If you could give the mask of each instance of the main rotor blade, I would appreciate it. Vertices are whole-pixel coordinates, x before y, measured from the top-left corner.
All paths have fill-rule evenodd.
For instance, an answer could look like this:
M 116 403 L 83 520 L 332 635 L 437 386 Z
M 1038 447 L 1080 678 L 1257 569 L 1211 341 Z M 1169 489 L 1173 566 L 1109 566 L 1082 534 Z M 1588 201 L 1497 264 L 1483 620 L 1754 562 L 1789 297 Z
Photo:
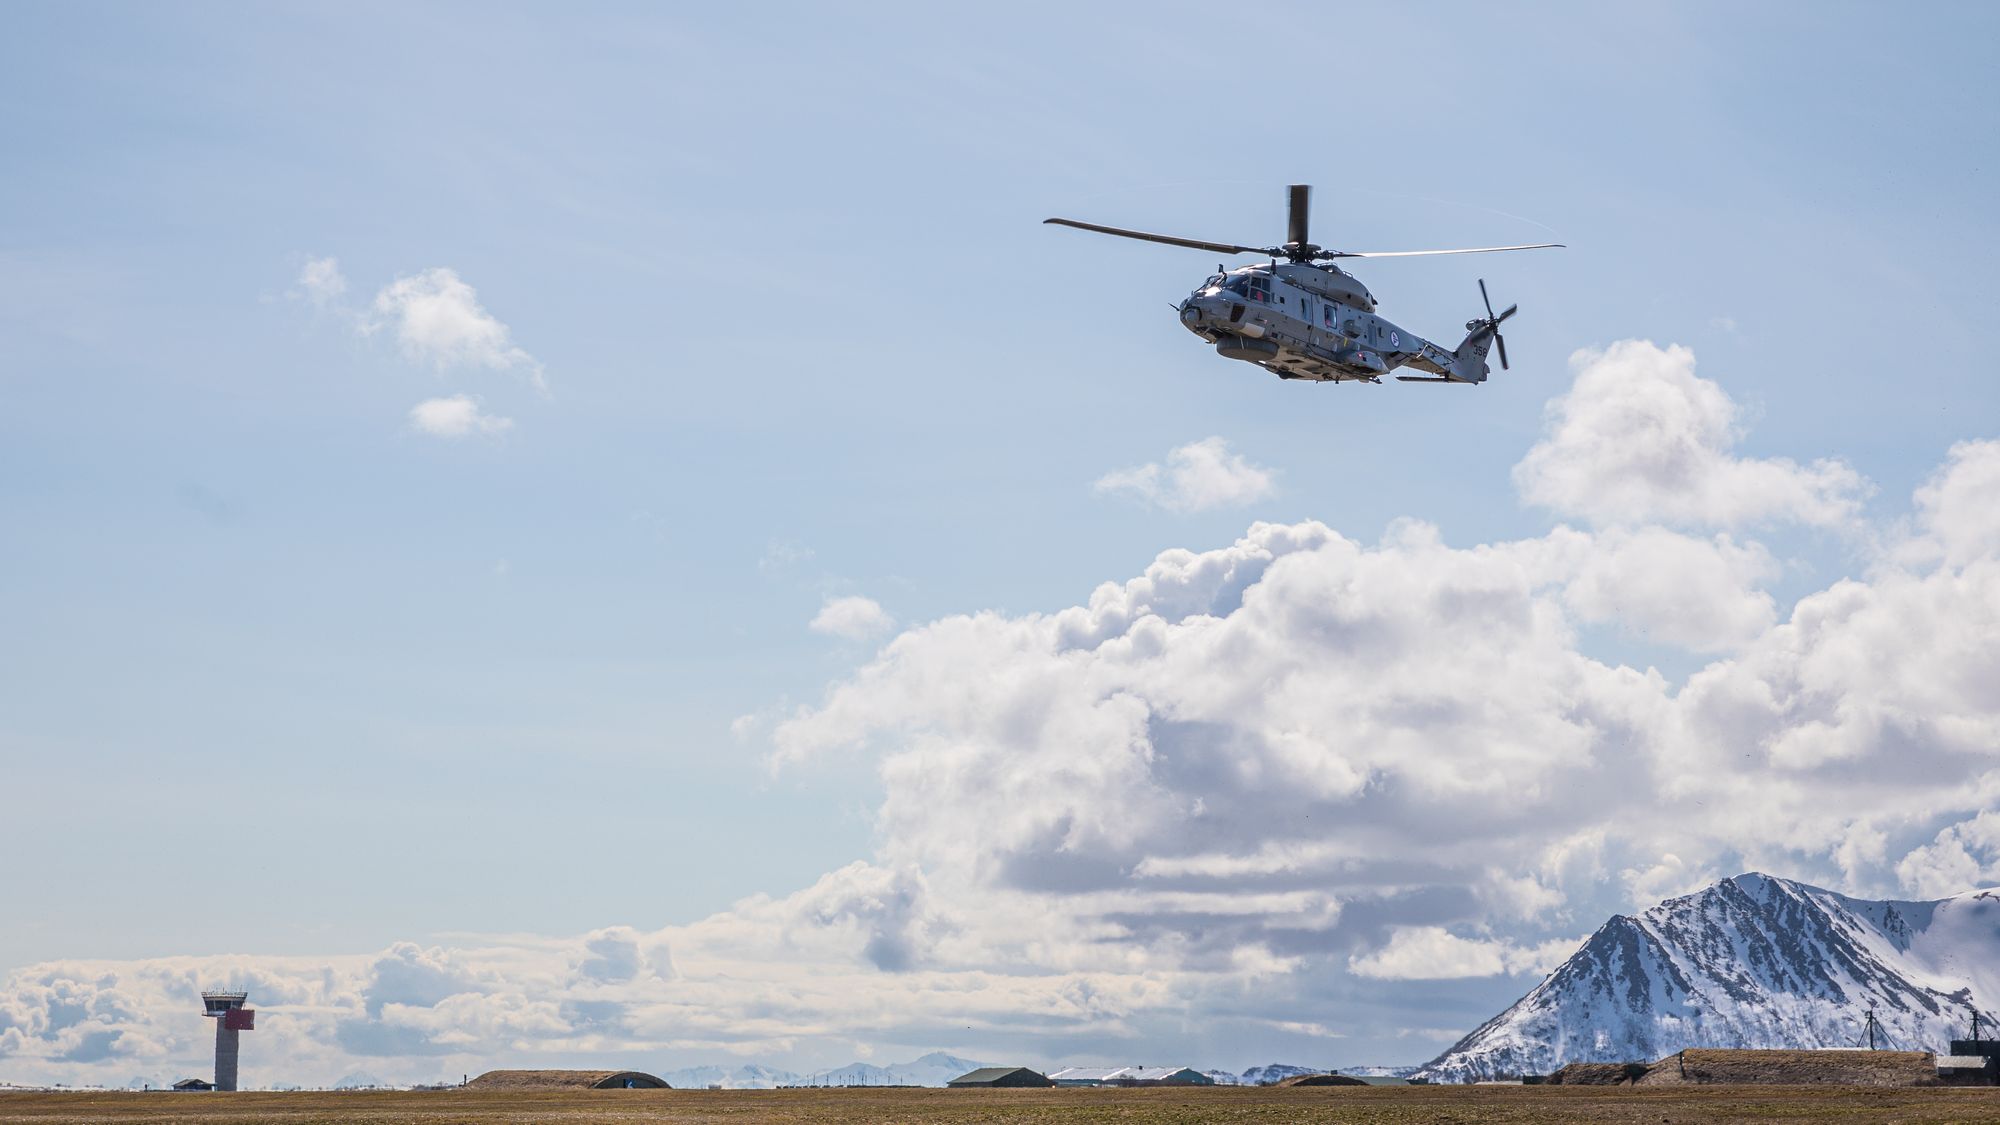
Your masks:
M 1045 219 L 1045 224 L 1053 224 L 1133 239 L 1229 254 L 1253 253 L 1261 255 L 1271 253 L 1272 249 L 1203 241 L 1112 227 L 1060 218 Z
M 1311 189 L 1310 185 L 1291 185 L 1288 189 L 1288 226 L 1287 241 L 1289 245 L 1302 247 L 1308 244 L 1309 211 Z
M 1546 248 L 1563 248 L 1566 244 L 1530 244 L 1526 245 L 1475 248 L 1385 252 L 1360 252 L 1324 251 L 1315 256 L 1319 258 L 1378 258 L 1446 255 L 1510 251 Z

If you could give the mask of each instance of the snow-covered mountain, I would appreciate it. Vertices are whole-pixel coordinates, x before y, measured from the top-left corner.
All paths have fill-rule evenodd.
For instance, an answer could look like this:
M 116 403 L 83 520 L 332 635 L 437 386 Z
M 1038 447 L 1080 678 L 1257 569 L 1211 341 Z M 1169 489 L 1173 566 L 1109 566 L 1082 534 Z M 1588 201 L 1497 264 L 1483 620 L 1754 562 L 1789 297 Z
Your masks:
M 1288 1064 L 1269 1064 L 1262 1066 L 1256 1066 L 1246 1069 L 1235 1080 L 1235 1084 L 1253 1086 L 1273 1085 L 1286 1078 L 1300 1075 L 1327 1073 L 1328 1067 L 1307 1067 Z
M 1239 1076 L 1220 1071 L 1203 1072 L 1217 1080 L 1218 1084 L 1257 1086 L 1273 1085 L 1293 1076 L 1327 1073 L 1330 1068 L 1323 1066 L 1312 1067 L 1287 1064 L 1269 1064 L 1247 1068 Z M 1408 1077 L 1419 1068 L 1412 1066 L 1342 1065 L 1337 1068 L 1338 1073 L 1354 1076 Z
M 715 1065 L 689 1067 L 665 1072 L 660 1075 L 670 1086 L 681 1089 L 704 1089 L 712 1086 L 727 1089 L 770 1089 L 795 1083 L 802 1077 L 794 1072 L 768 1067 L 753 1062 L 732 1068 Z
M 727 1089 L 765 1089 L 795 1085 L 853 1086 L 886 1085 L 944 1086 L 952 1078 L 987 1065 L 938 1051 L 907 1062 L 881 1066 L 859 1062 L 836 1068 L 803 1074 L 752 1063 L 730 1068 L 714 1065 L 690 1067 L 661 1073 L 661 1077 L 676 1088 L 700 1089 L 715 1086 Z
M 389 1084 L 378 1075 L 365 1071 L 356 1071 L 343 1076 L 334 1083 L 333 1089 L 339 1090 L 391 1088 Z
M 726 1089 L 764 1089 L 795 1085 L 853 1086 L 886 1085 L 944 1086 L 950 1079 L 989 1064 L 937 1051 L 907 1062 L 881 1066 L 860 1062 L 837 1068 L 803 1074 L 752 1063 L 730 1068 L 717 1065 L 697 1066 L 661 1072 L 661 1077 L 676 1088 L 699 1089 L 714 1086 Z M 1219 1085 L 1270 1085 L 1294 1075 L 1323 1073 L 1327 1068 L 1279 1064 L 1252 1067 L 1239 1074 L 1221 1070 L 1203 1071 Z M 1415 1067 L 1354 1067 L 1342 1069 L 1344 1073 L 1408 1075 Z
M 1524 997 L 1418 1071 L 1435 1081 L 1469 1081 L 1501 1074 L 1547 1072 L 1571 1061 L 1651 1061 L 1687 1047 L 1826 1047 L 1855 1045 L 1863 1033 L 1866 1011 L 1873 1006 L 1886 1046 L 1942 1051 L 1950 1038 L 1966 1036 L 1972 998 L 1981 1002 L 1982 1022 L 1992 1019 L 1986 1004 L 2000 1003 L 2000 891 L 1977 891 L 1934 902 L 1864 901 L 1793 881 L 1752 872 L 1603 925 L 1580 950 Z
M 975 1061 L 939 1051 L 929 1053 L 907 1063 L 897 1064 L 891 1069 L 910 1078 L 911 1084 L 942 1087 L 951 1079 L 991 1064 Z

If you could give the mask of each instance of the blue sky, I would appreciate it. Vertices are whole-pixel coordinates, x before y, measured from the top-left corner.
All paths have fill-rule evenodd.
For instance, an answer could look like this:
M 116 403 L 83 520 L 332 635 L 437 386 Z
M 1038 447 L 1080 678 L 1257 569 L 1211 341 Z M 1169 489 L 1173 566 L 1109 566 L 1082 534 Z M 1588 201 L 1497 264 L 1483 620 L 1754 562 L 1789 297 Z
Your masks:
M 10 858 L 0 972 L 60 961 L 223 955 L 368 957 L 398 941 L 692 926 L 760 893 L 781 902 L 856 861 L 950 885 L 986 878 L 900 833 L 898 786 L 984 736 L 874 701 L 857 740 L 827 730 L 896 631 L 989 610 L 1008 623 L 1081 605 L 1170 549 L 1225 550 L 1256 521 L 1317 521 L 1364 545 L 1414 518 L 1461 551 L 1612 523 L 1569 500 L 1531 503 L 1515 472 L 1585 363 L 1571 354 L 1636 339 L 1692 351 L 1628 356 L 1618 375 L 1733 404 L 1719 458 L 1800 468 L 1833 457 L 1862 484 L 1811 484 L 1840 514 L 1641 518 L 1768 554 L 1724 565 L 1755 588 L 1716 644 L 1667 643 L 1566 585 L 1576 657 L 1682 681 L 1760 645 L 1756 594 L 1784 621 L 1794 600 L 1914 557 L 1959 559 L 1969 533 L 1911 500 L 1959 442 L 1995 437 L 1992 9 L 1942 4 L 1915 21 L 1875 6 L 1356 7 L 1063 6 L 677 9 L 607 4 L 572 13 L 501 6 L 16 6 L 0 51 L 0 636 L 1 848 Z M 1478 307 L 1477 278 L 1524 311 L 1507 326 L 1514 368 L 1481 388 L 1294 386 L 1214 356 L 1168 310 L 1215 265 L 1206 255 L 1039 226 L 1049 214 L 1221 240 L 1276 240 L 1290 182 L 1315 184 L 1314 239 L 1358 250 L 1561 240 L 1569 250 L 1357 266 L 1392 319 L 1449 344 Z M 1416 1062 L 1533 981 L 1511 972 L 1404 986 L 1417 1013 L 1356 1016 L 1356 1051 Z M 1568 905 L 1512 922 L 1460 900 L 1384 920 L 1522 948 L 1580 933 L 1660 879 L 1586 893 L 1549 873 L 1546 849 L 1519 868 Z M 1212 436 L 1260 479 L 1231 504 L 1179 511 L 1093 484 Z M 506 342 L 489 360 L 422 335 L 385 291 L 447 269 Z M 1802 842 L 1790 873 L 1915 894 L 1927 881 Z M 1984 800 L 1973 778 L 1882 832 L 1915 848 Z M 413 406 L 464 395 L 507 429 L 441 437 L 414 424 Z M 895 626 L 845 637 L 807 627 L 831 600 L 869 598 Z M 1006 1036 L 886 1040 L 844 1030 L 824 1051 L 917 1041 L 976 1054 L 1029 1049 Z M 1246 1039 L 1240 1066 L 1316 1042 L 1296 1027 Z M 811 1020 L 755 1049 L 818 1063 Z M 1436 865 L 1394 880 L 1405 904 L 1454 881 Z M 1331 973 L 1393 940 L 1380 928 L 1344 937 Z M 1689 875 L 1715 873 L 1755 849 L 1711 842 Z M 316 299 L 304 272 L 332 258 L 346 290 Z M 962 806 L 973 838 L 1008 801 Z M 1156 1029 L 1138 1041 L 1227 1053 Z M 1366 893 L 1325 890 L 1356 918 Z

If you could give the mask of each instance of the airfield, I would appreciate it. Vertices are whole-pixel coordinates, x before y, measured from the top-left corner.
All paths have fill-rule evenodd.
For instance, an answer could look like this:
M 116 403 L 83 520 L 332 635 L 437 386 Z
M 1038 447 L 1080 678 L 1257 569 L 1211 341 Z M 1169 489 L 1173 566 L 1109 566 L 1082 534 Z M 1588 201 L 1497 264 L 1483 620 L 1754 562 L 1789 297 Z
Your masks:
M 911 1088 L 518 1092 L 457 1090 L 187 1094 L 153 1092 L 0 1093 L 0 1123 L 158 1122 L 163 1121 L 372 1125 L 496 1125 L 513 1122 L 660 1122 L 689 1123 L 810 1122 L 819 1125 L 883 1122 L 1174 1123 L 1219 1122 L 1609 1122 L 1613 1123 L 1813 1121 L 1928 1123 L 2000 1120 L 2000 1088 L 1905 1088 L 1728 1086 L 1641 1088 L 1521 1086 L 1423 1086 L 1398 1088 L 1306 1087 L 966 1090 Z

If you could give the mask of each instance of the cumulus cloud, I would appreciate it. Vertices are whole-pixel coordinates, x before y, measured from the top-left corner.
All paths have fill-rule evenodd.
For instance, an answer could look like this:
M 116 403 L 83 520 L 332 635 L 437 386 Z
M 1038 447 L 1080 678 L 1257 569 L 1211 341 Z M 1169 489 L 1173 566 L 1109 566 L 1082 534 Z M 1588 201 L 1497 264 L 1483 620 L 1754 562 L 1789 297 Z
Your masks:
M 419 431 L 437 436 L 455 438 L 474 433 L 501 434 L 513 428 L 513 419 L 483 413 L 476 399 L 462 394 L 453 396 L 429 399 L 419 403 L 410 410 L 411 425 Z
M 1525 501 L 1602 526 L 1656 523 L 1685 526 L 1736 527 L 1793 523 L 1837 527 L 1855 519 L 1868 485 L 1854 470 L 1838 460 L 1822 459 L 1805 466 L 1784 458 L 1746 458 L 1732 452 L 1742 438 L 1741 409 L 1717 383 L 1695 375 L 1695 354 L 1688 348 L 1628 339 L 1603 350 L 1580 350 L 1570 361 L 1577 374 L 1571 391 L 1549 403 L 1547 434 L 1517 466 L 1513 475 Z
M 436 267 L 396 280 L 378 292 L 371 307 L 381 323 L 391 328 L 407 356 L 445 370 L 461 366 L 524 372 L 537 386 L 545 385 L 542 365 L 513 341 L 511 330 L 481 306 L 476 291 L 450 268 Z
M 452 269 L 437 267 L 399 278 L 382 288 L 365 308 L 348 302 L 348 282 L 336 258 L 308 257 L 288 295 L 336 318 L 364 338 L 389 331 L 407 358 L 443 373 L 477 368 L 521 373 L 537 390 L 547 391 L 544 365 L 513 341 L 512 330 L 483 307 L 475 290 Z M 425 400 L 411 411 L 411 422 L 419 431 L 453 438 L 476 432 L 494 434 L 513 428 L 512 419 L 482 412 L 471 396 L 459 394 Z
M 1904 554 L 1913 562 L 1940 561 L 1957 567 L 2000 555 L 2000 508 L 1992 500 L 2000 491 L 2000 440 L 1959 442 L 1950 449 L 1947 462 L 1915 494 L 1920 535 L 1904 546 Z
M 836 598 L 829 598 L 808 625 L 813 631 L 854 641 L 863 641 L 879 636 L 893 628 L 894 620 L 876 601 L 862 596 L 845 596 Z
M 1094 487 L 1101 493 L 1126 495 L 1154 507 L 1182 514 L 1249 505 L 1270 495 L 1273 485 L 1272 471 L 1252 464 L 1243 455 L 1231 453 L 1224 438 L 1210 437 L 1170 450 L 1164 465 L 1154 462 L 1112 472 L 1099 479 Z
M 2000 883 L 2000 813 L 1982 811 L 1969 820 L 1950 825 L 1938 833 L 1933 841 L 1910 851 L 1897 865 L 1897 874 L 1902 884 L 1914 893 L 1921 895 L 1949 895 L 1968 887 Z
M 1955 446 L 1867 570 L 1781 606 L 1764 590 L 1779 562 L 1745 530 L 1761 520 L 1845 521 L 1855 488 L 1812 485 L 1817 470 L 1735 458 L 1729 439 L 1690 446 L 1732 481 L 1791 480 L 1754 503 L 1713 483 L 1695 489 L 1712 507 L 1652 494 L 1617 441 L 1632 420 L 1620 411 L 1569 411 L 1538 450 L 1599 451 L 1607 487 L 1630 500 L 1618 518 L 1515 540 L 1452 547 L 1434 525 L 1404 519 L 1368 541 L 1316 522 L 1254 524 L 1232 544 L 1164 551 L 1146 568 L 1055 612 L 961 614 L 906 626 L 816 701 L 767 726 L 779 766 L 840 752 L 873 760 L 881 785 L 872 855 L 835 858 L 822 878 L 788 895 L 755 895 L 689 925 L 449 947 L 404 944 L 367 956 L 102 962 L 32 966 L 0 983 L 0 1048 L 25 1075 L 112 1076 L 138 1058 L 197 1060 L 203 1047 L 185 1012 L 199 983 L 250 986 L 308 1072 L 343 1074 L 362 1056 L 421 1078 L 510 1057 L 579 1061 L 608 1044 L 685 1054 L 778 1055 L 813 1042 L 950 1044 L 1040 1063 L 1164 1044 L 1175 1052 L 1303 1052 L 1335 1010 L 1350 1044 L 1394 1044 L 1398 1028 L 1470 1026 L 1517 996 L 1520 975 L 1549 968 L 1605 917 L 1746 868 L 1771 870 L 1866 895 L 1938 895 L 2000 877 L 2000 504 L 2000 443 Z M 1716 656 L 1679 681 L 1590 651 L 1599 627 Z M 1578 371 L 1577 402 L 1592 376 L 1676 351 L 1626 343 Z M 1682 378 L 1664 381 L 1733 427 L 1737 406 Z
M 1580 947 L 1584 938 L 1556 939 L 1526 949 L 1503 940 L 1461 937 L 1438 925 L 1397 927 L 1384 947 L 1349 959 L 1349 970 L 1359 976 L 1389 980 L 1434 980 L 1530 973 L 1540 976 L 1552 971 Z
M 1781 571 L 1775 559 L 1758 543 L 1739 544 L 1724 534 L 1705 540 L 1654 527 L 1633 530 L 1616 529 L 1596 535 L 1579 557 L 1576 572 L 1564 590 L 1565 605 L 1581 622 L 1616 625 L 1630 635 L 1697 652 L 1730 650 L 1763 635 L 1776 621 L 1776 602 L 1761 587 Z

